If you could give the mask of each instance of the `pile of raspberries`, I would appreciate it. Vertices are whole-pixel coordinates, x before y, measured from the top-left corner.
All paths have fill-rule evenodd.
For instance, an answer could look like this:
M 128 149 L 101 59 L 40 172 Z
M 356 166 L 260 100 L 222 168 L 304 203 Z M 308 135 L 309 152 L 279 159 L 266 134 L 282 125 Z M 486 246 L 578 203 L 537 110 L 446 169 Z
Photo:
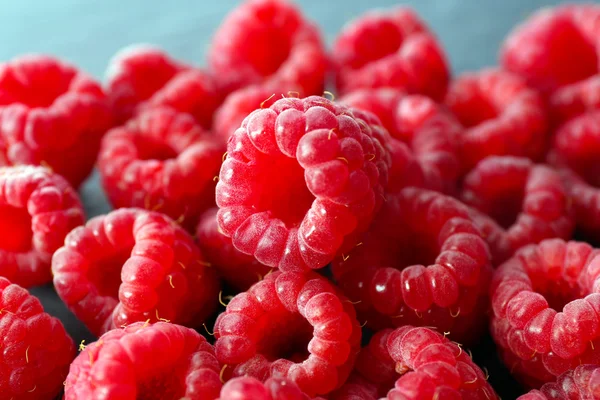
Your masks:
M 453 77 L 438 38 L 413 10 L 402 7 L 368 12 L 347 24 L 327 49 L 318 27 L 288 0 L 247 0 L 230 13 L 214 35 L 204 69 L 178 61 L 156 47 L 134 46 L 121 51 L 110 61 L 104 86 L 68 63 L 46 55 L 23 56 L 0 65 L 0 400 L 378 400 L 491 400 L 500 398 L 468 349 L 492 336 L 504 366 L 523 387 L 521 400 L 600 399 L 600 248 L 600 175 L 600 5 L 568 5 L 539 11 L 510 33 L 500 48 L 499 66 Z M 98 338 L 96 342 L 78 344 L 26 289 L 51 282 L 70 311 Z M 86 220 L 77 189 L 95 166 L 114 211 Z

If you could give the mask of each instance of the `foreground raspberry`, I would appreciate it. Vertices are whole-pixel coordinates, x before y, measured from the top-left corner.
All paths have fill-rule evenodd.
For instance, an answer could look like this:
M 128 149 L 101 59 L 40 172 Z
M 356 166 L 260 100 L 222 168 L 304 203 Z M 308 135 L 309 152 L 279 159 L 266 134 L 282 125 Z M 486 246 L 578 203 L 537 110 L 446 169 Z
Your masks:
M 115 329 L 105 334 L 96 342 L 86 346 L 72 364 L 65 385 L 65 400 L 95 399 L 146 400 L 198 400 L 217 399 L 222 385 L 219 376 L 220 368 L 212 347 L 204 338 L 191 329 L 173 324 L 161 322 L 153 324 L 139 322 L 122 329 Z
M 227 158 L 222 165 L 216 195 L 219 225 L 225 235 L 232 237 L 234 246 L 243 253 L 254 255 L 263 264 L 285 270 L 303 270 L 322 267 L 332 260 L 341 248 L 354 240 L 356 232 L 366 229 L 374 213 L 382 202 L 390 161 L 389 153 L 385 147 L 389 139 L 386 131 L 364 120 L 366 115 L 354 115 L 352 110 L 320 97 L 313 96 L 304 99 L 290 98 L 280 99 L 268 108 L 256 110 L 248 116 L 229 141 Z
M 24 289 L 0 277 L 0 344 L 2 351 L 0 358 L 0 398 L 18 400 L 54 400 L 62 389 L 62 384 L 67 374 L 69 365 L 74 357 L 74 344 L 59 320 L 45 313 L 38 299 L 31 295 Z
M 600 286 L 597 278 L 600 270 L 600 253 L 587 244 L 580 242 L 565 242 L 559 239 L 548 239 L 539 244 L 524 247 L 496 270 L 491 288 L 493 315 L 491 331 L 507 366 L 518 379 L 533 387 L 539 387 L 542 383 L 552 381 L 559 375 L 582 364 L 598 364 L 600 360 Z
M 181 113 L 169 108 L 156 108 L 151 110 L 144 111 L 125 125 L 113 129 L 103 138 L 98 163 L 104 189 L 114 207 L 139 207 L 157 211 L 166 214 L 191 230 L 195 228 L 200 214 L 207 208 L 214 204 L 214 176 L 217 174 L 222 161 L 222 150 L 207 133 L 194 120 L 189 114 Z
M 101 137 L 111 124 L 111 117 L 104 93 L 98 84 L 89 77 L 72 66 L 49 56 L 31 55 L 17 58 L 9 62 L 0 64 L 0 165 L 43 165 L 49 167 L 66 178 L 74 187 L 78 187 L 89 174 L 94 165 Z
M 282 378 L 269 378 L 263 383 L 252 377 L 245 376 L 231 379 L 224 385 L 219 398 L 216 400 L 310 400 L 311 398 L 302 392 L 294 382 L 288 379 Z M 313 398 L 316 400 L 322 398 Z
M 482 314 L 486 309 L 487 290 L 491 273 L 490 258 L 487 245 L 469 215 L 466 206 L 451 197 L 423 189 L 407 188 L 395 195 L 388 195 L 384 207 L 359 245 L 350 252 L 336 259 L 332 264 L 333 275 L 349 298 L 356 303 L 356 308 L 369 325 L 375 328 L 406 325 L 433 326 L 445 332 L 449 332 L 455 340 L 466 341 L 476 339 L 484 319 Z
M 227 365 L 226 375 L 237 376 L 249 375 L 263 381 L 273 376 L 283 377 L 292 380 L 309 396 L 328 393 L 342 385 L 345 381 L 354 365 L 354 359 L 360 348 L 361 331 L 352 304 L 337 294 L 337 290 L 325 278 L 313 273 L 303 274 L 275 272 L 267 276 L 248 290 L 234 297 L 228 305 L 226 311 L 219 315 L 215 324 L 216 354 L 220 362 Z
M 208 61 L 220 90 L 225 94 L 249 85 L 260 83 L 270 86 L 298 92 L 304 96 L 323 93 L 324 81 L 328 65 L 327 57 L 317 27 L 307 20 L 295 5 L 285 0 L 251 0 L 243 3 L 227 16 L 214 36 L 208 56 Z
M 208 267 L 192 238 L 172 220 L 163 214 L 137 209 L 124 208 L 90 219 L 86 225 L 75 229 L 65 238 L 65 245 L 54 254 L 52 261 L 55 287 L 59 295 L 69 308 L 94 334 L 99 335 L 111 329 L 139 321 L 167 320 L 192 327 L 199 326 L 214 309 L 219 289 L 215 271 Z
M 572 370 L 566 372 L 557 378 L 556 382 L 548 383 L 544 384 L 539 390 L 534 390 L 518 398 L 518 400 L 538 400 L 573 399 L 596 399 L 600 398 L 600 367 L 593 365 L 581 365 Z
M 215 85 L 211 76 L 199 69 L 181 63 L 172 59 L 160 49 L 144 45 L 133 45 L 122 50 L 114 56 L 110 63 L 106 74 L 108 97 L 116 119 L 121 124 L 141 110 L 158 106 L 170 106 L 178 111 L 191 114 L 199 124 L 206 128 L 210 127 L 213 114 L 220 102 Z
M 403 89 L 411 93 L 420 93 L 439 101 L 445 94 L 449 77 L 448 66 L 443 52 L 436 39 L 416 13 L 411 9 L 404 7 L 398 7 L 387 10 L 369 12 L 347 25 L 335 41 L 333 52 L 335 67 L 337 89 L 342 95 L 360 88 L 371 88 L 390 87 Z
M 43 167 L 23 166 L 19 167 L 0 167 L 0 275 L 24 287 L 40 285 L 52 281 L 50 265 L 52 254 L 62 245 L 67 234 L 76 227 L 84 223 L 84 212 L 77 194 L 64 178 Z

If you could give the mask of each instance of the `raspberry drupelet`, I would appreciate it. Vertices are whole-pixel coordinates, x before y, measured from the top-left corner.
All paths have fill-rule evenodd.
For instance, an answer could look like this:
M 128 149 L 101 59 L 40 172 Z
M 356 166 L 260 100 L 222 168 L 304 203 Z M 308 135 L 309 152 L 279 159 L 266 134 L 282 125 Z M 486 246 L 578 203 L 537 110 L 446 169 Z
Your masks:
M 175 323 L 193 327 L 200 326 L 205 318 L 215 310 L 219 288 L 215 271 L 206 263 L 191 236 L 166 215 L 135 208 L 122 208 L 105 215 L 93 218 L 67 235 L 64 246 L 55 253 L 52 259 L 52 269 L 56 291 L 72 312 L 97 336 L 111 329 L 140 321 L 168 320 Z
M 339 387 L 345 382 L 353 367 L 355 358 L 360 349 L 361 331 L 352 304 L 338 293 L 337 289 L 326 279 L 312 272 L 303 274 L 277 271 L 268 275 L 245 292 L 239 294 L 230 301 L 225 312 L 218 316 L 214 330 L 216 339 L 215 348 L 217 357 L 221 364 L 227 365 L 224 375 L 233 377 L 247 375 L 264 381 L 270 377 L 283 377 L 292 380 L 309 396 L 328 393 Z
M 93 168 L 102 136 L 112 123 L 112 118 L 105 95 L 99 85 L 89 77 L 71 65 L 49 56 L 41 55 L 28 55 L 0 64 L 0 165 L 44 165 L 65 177 L 76 188 L 85 180 Z
M 386 131 L 377 124 L 377 118 L 369 113 L 355 111 L 320 97 L 313 96 L 304 99 L 290 98 L 280 99 L 268 108 L 256 110 L 248 116 L 229 141 L 227 158 L 222 165 L 216 191 L 219 225 L 224 234 L 231 237 L 235 247 L 243 253 L 254 255 L 260 263 L 285 270 L 304 270 L 324 267 L 345 247 L 352 247 L 358 232 L 365 230 L 383 201 L 391 160 L 387 147 L 390 139 Z
M 556 382 L 546 383 L 538 390 L 534 390 L 524 395 L 520 396 L 517 400 L 549 400 L 572 399 L 589 399 L 591 400 L 600 398 L 600 366 L 590 364 L 578 366 L 574 369 L 566 372 L 557 378 Z
M 220 145 L 215 143 L 213 138 L 197 124 L 191 115 L 163 107 L 143 111 L 125 125 L 113 129 L 103 138 L 98 163 L 103 187 L 114 207 L 138 207 L 161 212 L 176 220 L 190 231 L 195 229 L 200 214 L 214 204 L 215 177 L 218 173 L 222 160 L 223 150 Z
M 312 398 L 305 394 L 293 381 L 283 378 L 269 378 L 263 383 L 253 377 L 245 376 L 232 379 L 225 383 L 221 391 L 220 397 L 216 400 L 312 400 L 324 400 L 320 397 Z
M 0 276 L 0 344 L 2 351 L 0 358 L 0 400 L 53 400 L 60 392 L 75 352 L 73 343 L 59 320 L 44 312 L 42 305 L 37 298 L 29 294 L 26 290 Z
M 51 281 L 51 258 L 54 251 L 61 247 L 67 234 L 76 227 L 83 224 L 85 219 L 83 208 L 76 192 L 63 177 L 43 167 L 25 166 L 0 167 L 0 275 L 23 287 L 37 286 Z
M 65 400 L 98 399 L 143 400 L 212 400 L 218 398 L 222 385 L 219 375 L 220 368 L 212 346 L 194 330 L 174 324 L 162 322 L 151 324 L 147 322 L 138 322 L 121 329 L 114 329 L 101 336 L 98 341 L 85 346 L 71 366 L 65 385 Z

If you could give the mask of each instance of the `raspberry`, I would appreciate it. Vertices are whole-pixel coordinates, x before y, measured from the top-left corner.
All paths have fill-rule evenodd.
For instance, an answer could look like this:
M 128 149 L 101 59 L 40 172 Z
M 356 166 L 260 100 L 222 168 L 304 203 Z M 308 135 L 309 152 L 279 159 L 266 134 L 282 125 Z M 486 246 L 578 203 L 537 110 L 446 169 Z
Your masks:
M 42 305 L 37 298 L 29 294 L 26 290 L 0 276 L 0 332 L 2 352 L 0 359 L 0 398 L 18 400 L 53 400 L 59 394 L 70 363 L 74 356 L 74 344 L 59 320 L 44 312 Z
M 116 119 L 121 125 L 141 110 L 159 106 L 170 106 L 178 111 L 191 114 L 199 124 L 206 128 L 210 127 L 213 114 L 219 104 L 220 100 L 213 78 L 207 73 L 199 69 L 181 63 L 172 59 L 160 49 L 146 45 L 133 45 L 122 50 L 115 55 L 109 64 L 106 75 L 108 97 Z
M 444 98 L 449 78 L 449 70 L 445 56 L 437 40 L 417 14 L 411 8 L 398 7 L 381 11 L 372 11 L 349 23 L 334 42 L 333 59 L 335 63 L 336 83 L 337 89 L 342 95 L 361 88 L 371 88 L 392 87 L 405 90 L 411 93 L 420 93 L 439 101 Z
M 566 242 L 560 239 L 547 239 L 536 245 L 528 245 L 517 251 L 514 256 L 499 267 L 495 272 L 491 288 L 493 315 L 491 331 L 506 364 L 517 378 L 530 386 L 537 387 L 570 369 L 585 363 L 599 364 L 600 360 L 600 313 L 600 287 L 597 281 L 600 262 L 600 251 L 583 242 Z
M 89 77 L 72 66 L 54 58 L 42 55 L 30 55 L 14 59 L 9 62 L 0 64 L 0 165 L 46 165 L 63 176 L 76 188 L 82 183 L 92 170 L 97 154 L 102 135 L 112 125 L 111 117 L 105 96 L 100 86 Z
M 216 216 L 218 211 L 214 207 L 203 214 L 197 227 L 196 236 L 198 245 L 205 257 L 216 270 L 220 277 L 236 289 L 241 291 L 245 291 L 252 285 L 264 277 L 272 269 L 260 263 L 253 257 L 242 253 L 233 246 L 231 239 L 222 234 L 219 230 Z
M 572 171 L 568 169 L 561 169 L 560 171 L 566 188 L 568 189 L 569 197 L 573 204 L 575 211 L 577 227 L 581 232 L 593 239 L 600 238 L 600 188 L 591 185 L 582 178 Z
M 122 329 L 117 329 L 107 332 L 96 342 L 85 347 L 72 364 L 65 385 L 65 400 L 94 399 L 111 399 L 132 400 L 138 399 L 151 400 L 177 400 L 183 398 L 191 400 L 217 399 L 222 386 L 219 376 L 220 368 L 212 347 L 204 338 L 191 329 L 182 326 L 161 322 L 153 324 L 139 322 Z
M 385 205 L 358 247 L 332 262 L 332 273 L 347 296 L 356 304 L 357 310 L 370 326 L 376 328 L 411 324 L 424 326 L 436 326 L 440 331 L 451 332 L 453 339 L 464 341 L 476 338 L 483 316 L 491 270 L 488 248 L 468 214 L 467 208 L 457 200 L 439 193 L 421 189 L 407 188 L 395 195 L 388 195 Z
M 228 142 L 228 156 L 222 165 L 216 195 L 219 225 L 225 235 L 232 237 L 234 246 L 243 253 L 254 255 L 258 261 L 266 265 L 284 270 L 303 270 L 322 267 L 329 263 L 343 246 L 351 246 L 357 232 L 365 229 L 383 200 L 383 193 L 391 160 L 385 147 L 389 139 L 384 129 L 373 125 L 377 118 L 369 114 L 359 113 L 320 97 L 313 96 L 303 99 L 290 98 L 280 99 L 268 108 L 256 110 L 247 117 Z M 366 117 L 374 119 L 365 122 Z
M 282 378 L 268 378 L 264 384 L 253 377 L 245 376 L 232 379 L 224 385 L 218 400 L 311 400 L 308 396 L 302 392 L 294 382 L 288 379 Z M 321 399 L 320 397 L 313 400 Z
M 41 285 L 52 280 L 50 266 L 52 254 L 61 246 L 68 233 L 74 228 L 84 223 L 84 212 L 77 194 L 63 177 L 43 167 L 25 166 L 0 168 L 0 275 L 24 287 Z
M 593 365 L 581 365 L 572 370 L 566 372 L 557 378 L 556 382 L 548 383 L 544 384 L 539 390 L 534 390 L 524 395 L 520 396 L 517 400 L 543 400 L 566 399 L 596 399 L 600 398 L 600 367 Z
M 191 237 L 173 221 L 165 215 L 140 209 L 123 209 L 90 219 L 87 224 L 71 231 L 65 240 L 65 245 L 54 254 L 52 261 L 55 287 L 59 295 L 69 308 L 94 334 L 99 335 L 113 328 L 139 321 L 167 320 L 183 325 L 198 326 L 214 309 L 219 289 L 215 271 L 207 266 Z
M 161 211 L 191 230 L 195 228 L 200 214 L 207 208 L 214 204 L 214 184 L 213 179 L 219 170 L 223 152 L 189 114 L 181 113 L 169 108 L 157 108 L 144 111 L 125 125 L 111 130 L 103 139 L 98 163 L 104 189 L 115 208 L 126 207 L 137 207 Z
M 574 217 L 568 196 L 558 173 L 551 168 L 540 164 L 534 164 L 530 159 L 507 156 L 490 156 L 480 162 L 464 179 L 461 196 L 463 201 L 493 218 L 503 229 L 509 249 L 504 254 L 504 259 L 494 259 L 495 263 L 501 262 L 524 245 L 538 243 L 544 239 L 556 237 L 566 239 L 570 238 L 574 227 Z M 482 225 L 481 230 L 486 231 Z
M 475 166 L 477 162 L 490 155 L 510 155 L 526 157 L 537 160 L 543 156 L 546 146 L 548 126 L 544 103 L 539 94 L 527 86 L 521 78 L 511 73 L 497 69 L 485 69 L 475 73 L 468 73 L 461 76 L 450 85 L 445 103 L 465 127 L 459 139 L 461 148 L 461 156 L 464 172 L 468 171 Z
M 288 272 L 282 273 L 278 271 L 268 275 L 245 292 L 239 294 L 232 299 L 225 312 L 219 315 L 215 324 L 216 354 L 220 362 L 227 365 L 226 374 L 234 376 L 248 375 L 263 381 L 272 376 L 284 377 L 294 381 L 307 395 L 325 394 L 341 386 L 347 378 L 354 364 L 355 355 L 360 348 L 361 331 L 352 304 L 338 294 L 336 289 L 324 278 L 314 273 L 300 274 Z
M 225 94 L 246 86 L 259 83 L 288 90 L 297 91 L 304 96 L 323 93 L 325 75 L 328 67 L 328 59 L 317 27 L 307 20 L 296 6 L 286 0 L 250 0 L 243 3 L 227 16 L 214 36 L 208 56 L 209 65 L 214 73 L 220 90 Z

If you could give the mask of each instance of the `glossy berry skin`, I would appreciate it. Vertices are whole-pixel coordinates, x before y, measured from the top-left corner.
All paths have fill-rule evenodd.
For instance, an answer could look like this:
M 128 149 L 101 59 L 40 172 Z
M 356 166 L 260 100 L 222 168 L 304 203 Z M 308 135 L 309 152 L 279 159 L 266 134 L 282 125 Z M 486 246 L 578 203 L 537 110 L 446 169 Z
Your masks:
M 227 157 L 221 168 L 216 193 L 219 226 L 224 234 L 231 237 L 234 245 L 241 252 L 252 255 L 263 264 L 290 272 L 325 267 L 343 247 L 352 246 L 358 232 L 365 230 L 383 201 L 384 188 L 387 183 L 391 160 L 387 148 L 389 137 L 372 114 L 355 111 L 320 97 L 313 96 L 304 99 L 290 98 L 280 99 L 270 107 L 253 111 L 229 140 Z
M 536 245 L 529 245 L 522 248 L 496 270 L 490 291 L 494 311 L 490 329 L 506 365 L 519 380 L 532 387 L 537 387 L 546 382 L 554 381 L 555 377 L 581 364 L 597 364 L 600 359 L 600 327 L 598 310 L 600 310 L 600 287 L 597 281 L 600 262 L 599 252 L 586 243 L 573 241 L 567 242 L 560 239 L 547 239 Z
M 286 91 L 294 91 L 303 96 L 323 94 L 325 75 L 328 68 L 328 60 L 317 26 L 306 19 L 297 6 L 286 0 L 250 0 L 242 3 L 227 16 L 213 37 L 208 54 L 208 64 L 213 72 L 221 93 L 226 94 L 249 85 L 258 84 L 280 88 Z
M 0 165 L 38 165 L 47 166 L 64 177 L 76 188 L 84 181 L 91 171 L 95 162 L 101 138 L 112 123 L 112 119 L 105 95 L 99 85 L 88 76 L 71 65 L 52 57 L 43 55 L 28 55 L 0 64 Z
M 520 396 L 517 400 L 550 400 L 573 399 L 596 399 L 600 398 L 600 366 L 587 364 L 578 366 L 574 369 L 566 372 L 557 378 L 556 382 L 550 382 L 545 384 L 538 390 L 534 390 L 524 395 Z
M 463 171 L 467 172 L 481 160 L 491 155 L 510 155 L 530 158 L 538 161 L 543 155 L 547 145 L 548 124 L 545 106 L 541 96 L 526 85 L 525 81 L 515 74 L 499 69 L 485 69 L 474 73 L 467 73 L 460 76 L 451 84 L 444 102 L 463 125 L 464 129 L 460 138 L 461 156 Z
M 337 293 L 337 289 L 326 279 L 314 273 L 303 274 L 277 271 L 268 275 L 245 292 L 240 293 L 228 303 L 226 311 L 219 315 L 214 326 L 216 355 L 221 364 L 227 364 L 225 376 L 239 376 L 248 375 L 263 381 L 271 377 L 283 377 L 292 380 L 309 396 L 329 393 L 344 383 L 354 365 L 354 359 L 360 348 L 361 330 L 357 321 L 353 305 Z
M 405 90 L 411 93 L 423 94 L 439 101 L 444 97 L 449 79 L 449 70 L 445 56 L 437 40 L 417 14 L 411 8 L 397 7 L 386 10 L 370 11 L 346 25 L 335 41 L 332 55 L 335 72 L 336 87 L 339 94 L 346 94 L 359 88 L 372 88 L 391 87 Z
M 267 379 L 264 383 L 250 376 L 245 376 L 232 379 L 225 383 L 221 391 L 220 397 L 216 400 L 312 400 L 324 400 L 320 397 L 311 398 L 307 395 L 291 380 L 284 378 L 276 377 Z
M 0 275 L 23 287 L 28 287 L 41 285 L 52 280 L 50 264 L 53 252 L 61 247 L 67 234 L 76 227 L 84 223 L 85 218 L 83 208 L 76 192 L 63 177 L 43 167 L 26 166 L 0 167 Z
M 114 207 L 138 207 L 160 212 L 169 216 L 190 230 L 194 229 L 201 213 L 214 203 L 214 178 L 218 173 L 222 160 L 223 150 L 208 133 L 199 126 L 191 115 L 163 107 L 144 111 L 124 125 L 113 129 L 103 138 L 98 163 L 103 187 Z
M 219 289 L 216 273 L 206 263 L 191 236 L 164 214 L 133 208 L 122 208 L 105 215 L 98 216 L 70 232 L 65 240 L 65 245 L 56 252 L 52 259 L 52 270 L 57 293 L 69 308 L 88 328 L 91 332 L 99 336 L 111 329 L 140 321 L 168 320 L 174 323 L 195 327 L 200 326 L 205 318 L 214 310 Z
M 0 357 L 0 399 L 12 400 L 53 400 L 60 392 L 70 364 L 74 356 L 74 345 L 60 321 L 46 313 L 38 299 L 30 294 L 26 290 L 0 276 L 0 343 L 2 350 Z
M 221 101 L 212 76 L 206 72 L 173 59 L 161 49 L 146 45 L 132 45 L 121 50 L 111 59 L 106 74 L 106 90 L 110 104 L 118 124 L 122 124 L 142 110 L 149 108 L 168 106 L 178 111 L 192 115 L 199 124 L 206 129 L 210 128 L 213 114 Z
M 92 400 L 109 399 L 132 400 L 140 399 L 157 400 L 178 400 L 182 398 L 194 400 L 217 399 L 222 386 L 219 376 L 220 366 L 215 356 L 213 347 L 194 330 L 174 324 L 162 322 L 151 324 L 147 322 L 138 322 L 121 329 L 114 329 L 101 336 L 98 341 L 85 346 L 71 366 L 65 385 L 65 400 L 87 399 Z

